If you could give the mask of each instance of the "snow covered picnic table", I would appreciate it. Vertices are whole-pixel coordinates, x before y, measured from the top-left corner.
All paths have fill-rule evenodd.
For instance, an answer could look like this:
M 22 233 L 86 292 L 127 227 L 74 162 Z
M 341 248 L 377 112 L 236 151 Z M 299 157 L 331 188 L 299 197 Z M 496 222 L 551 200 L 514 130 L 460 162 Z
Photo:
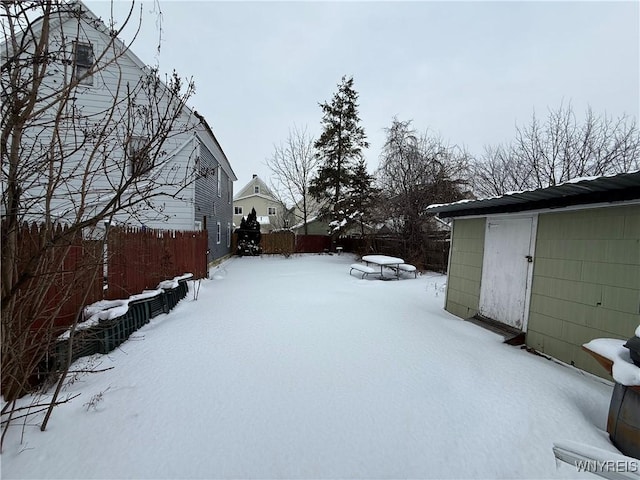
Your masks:
M 375 254 L 377 255 L 367 255 L 362 257 L 362 261 L 366 263 L 367 265 L 372 264 L 380 266 L 380 275 L 383 280 L 385 278 L 383 271 L 384 267 L 388 267 L 395 271 L 395 278 L 399 280 L 401 271 L 416 272 L 415 266 L 406 264 L 401 258 Z

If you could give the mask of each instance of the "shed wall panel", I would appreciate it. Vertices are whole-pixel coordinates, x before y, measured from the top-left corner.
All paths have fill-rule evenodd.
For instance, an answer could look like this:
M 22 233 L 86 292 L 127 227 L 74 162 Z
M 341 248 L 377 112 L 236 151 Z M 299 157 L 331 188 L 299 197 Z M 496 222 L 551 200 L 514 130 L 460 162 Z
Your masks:
M 478 219 L 456 219 L 454 225 L 447 288 L 446 310 L 463 318 L 468 318 L 476 314 L 479 309 L 480 286 L 483 254 L 484 250 L 485 218 Z
M 539 219 L 530 311 L 526 344 L 546 354 L 600 376 L 606 376 L 603 369 L 581 349 L 581 345 L 595 338 L 616 338 L 625 339 L 630 338 L 640 323 L 640 224 L 640 205 L 540 214 Z

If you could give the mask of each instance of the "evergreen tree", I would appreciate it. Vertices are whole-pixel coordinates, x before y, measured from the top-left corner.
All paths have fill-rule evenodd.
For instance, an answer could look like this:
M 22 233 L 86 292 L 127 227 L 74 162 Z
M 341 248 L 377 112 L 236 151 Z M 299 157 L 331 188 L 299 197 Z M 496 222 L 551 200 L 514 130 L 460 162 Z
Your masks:
M 257 214 L 254 207 L 252 209 L 245 222 L 245 229 L 250 230 L 256 231 L 260 232 L 260 227 L 259 223 L 257 219 Z
M 327 205 L 326 209 L 331 213 L 332 224 L 338 227 L 343 226 L 348 220 L 349 214 L 353 213 L 348 196 L 352 191 L 352 185 L 358 163 L 362 158 L 362 149 L 369 147 L 366 136 L 358 115 L 358 94 L 353 87 L 353 77 L 348 78 L 343 76 L 337 91 L 334 95 L 332 101 L 320 104 L 323 114 L 322 122 L 323 128 L 322 134 L 314 144 L 320 163 L 317 174 L 311 182 L 309 191 L 314 198 Z
M 350 218 L 354 220 L 359 220 L 361 228 L 361 234 L 365 235 L 364 227 L 364 223 L 370 219 L 370 215 L 378 195 L 378 191 L 373 185 L 374 181 L 374 177 L 368 173 L 365 160 L 361 158 L 355 168 L 350 187 L 348 198 L 348 206 L 345 210 Z
M 260 242 L 261 238 L 260 225 L 257 219 L 255 208 L 252 208 L 251 212 L 246 218 L 242 217 L 240 228 L 236 230 L 238 237 L 238 241 L 236 253 L 241 256 L 246 255 L 259 255 L 261 252 Z

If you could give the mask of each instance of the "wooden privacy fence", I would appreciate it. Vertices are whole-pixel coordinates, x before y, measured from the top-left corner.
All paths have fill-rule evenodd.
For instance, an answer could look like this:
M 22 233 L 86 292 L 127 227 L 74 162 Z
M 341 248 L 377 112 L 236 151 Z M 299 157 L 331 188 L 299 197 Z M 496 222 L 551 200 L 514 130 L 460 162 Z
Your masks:
M 279 232 L 262 233 L 260 243 L 263 254 L 280 254 L 303 253 L 318 253 L 330 250 L 331 246 L 331 237 L 326 235 L 296 235 L 292 232 L 288 231 L 279 231 Z M 237 232 L 233 236 L 232 247 L 234 252 L 236 251 L 237 239 Z
M 450 244 L 448 232 L 436 232 L 429 234 L 425 234 L 421 240 L 418 251 L 410 252 L 408 241 L 399 235 L 370 235 L 366 237 L 353 237 L 339 238 L 336 244 L 343 247 L 344 251 L 356 253 L 360 255 L 378 253 L 402 258 L 407 262 L 415 265 L 421 269 L 438 272 L 446 273 L 448 265 L 448 259 Z
M 296 246 L 295 251 L 298 253 L 318 253 L 330 250 L 331 248 L 331 237 L 326 235 L 296 235 Z
M 15 242 L 15 258 L 2 258 L 3 280 L 10 277 L 7 272 L 14 271 L 13 278 L 3 286 L 2 325 L 2 351 L 3 365 L 1 378 L 2 392 L 6 399 L 20 396 L 40 380 L 39 373 L 44 368 L 42 362 L 55 338 L 80 318 L 84 306 L 103 299 L 125 299 L 146 289 L 155 289 L 161 281 L 192 273 L 194 279 L 207 277 L 207 231 L 183 232 L 113 227 L 109 230 L 107 242 L 83 237 L 83 230 L 59 225 L 46 227 L 36 224 L 23 224 L 13 227 L 2 221 L 3 249 L 10 242 Z M 109 289 L 103 288 L 106 280 Z
M 408 241 L 400 236 L 377 236 L 373 238 L 372 247 L 375 252 L 393 256 L 401 257 L 406 261 L 415 265 L 422 269 L 444 273 L 447 272 L 450 243 L 448 239 L 448 232 L 441 232 L 439 233 L 425 234 L 422 238 L 418 249 L 411 250 Z
M 132 227 L 113 227 L 109 232 L 105 255 L 107 259 L 106 274 L 107 284 L 106 299 L 126 298 L 147 289 L 154 289 L 161 281 L 186 273 L 192 273 L 195 279 L 207 277 L 208 263 L 207 259 L 208 239 L 207 230 L 197 231 L 171 231 Z
M 2 224 L 3 249 L 9 244 L 15 245 L 13 257 L 3 257 L 3 280 L 7 282 L 3 289 L 2 322 L 2 355 L 3 363 L 1 383 L 5 399 L 15 398 L 29 389 L 37 380 L 34 376 L 50 342 L 62 331 L 74 322 L 85 304 L 94 302 L 102 298 L 102 258 L 100 243 L 82 238 L 82 231 L 59 225 L 20 224 L 11 226 L 5 220 Z
M 55 225 L 48 228 L 40 224 L 24 224 L 17 226 L 16 239 L 16 254 L 13 265 L 3 265 L 3 269 L 12 268 L 18 277 L 23 275 L 28 278 L 15 289 L 14 301 L 10 307 L 29 314 L 34 326 L 38 327 L 45 318 L 55 312 L 56 324 L 66 327 L 75 319 L 79 311 L 78 306 L 86 302 L 94 302 L 102 298 L 102 256 L 99 242 L 83 239 L 81 230 L 73 231 L 67 226 Z M 3 222 L 3 240 L 6 226 Z

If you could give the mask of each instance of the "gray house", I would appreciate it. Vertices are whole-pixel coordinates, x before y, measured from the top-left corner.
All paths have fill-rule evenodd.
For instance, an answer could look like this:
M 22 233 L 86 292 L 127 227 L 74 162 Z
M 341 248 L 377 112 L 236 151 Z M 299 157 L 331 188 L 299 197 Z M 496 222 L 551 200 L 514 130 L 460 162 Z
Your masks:
M 196 225 L 196 229 L 206 229 L 208 233 L 209 252 L 208 257 L 209 263 L 231 253 L 231 240 L 233 229 L 233 183 L 237 178 L 226 156 L 206 120 L 196 112 L 193 112 L 200 121 L 196 134 L 198 141 L 198 162 L 197 166 L 198 174 L 194 183 L 194 210 Z
M 580 346 L 595 338 L 630 338 L 640 323 L 640 172 L 605 177 L 576 180 L 552 187 L 480 200 L 430 206 L 427 211 L 453 220 L 453 228 L 445 309 L 464 319 L 475 317 L 493 320 L 525 334 L 526 344 L 536 350 L 602 377 L 603 370 Z

